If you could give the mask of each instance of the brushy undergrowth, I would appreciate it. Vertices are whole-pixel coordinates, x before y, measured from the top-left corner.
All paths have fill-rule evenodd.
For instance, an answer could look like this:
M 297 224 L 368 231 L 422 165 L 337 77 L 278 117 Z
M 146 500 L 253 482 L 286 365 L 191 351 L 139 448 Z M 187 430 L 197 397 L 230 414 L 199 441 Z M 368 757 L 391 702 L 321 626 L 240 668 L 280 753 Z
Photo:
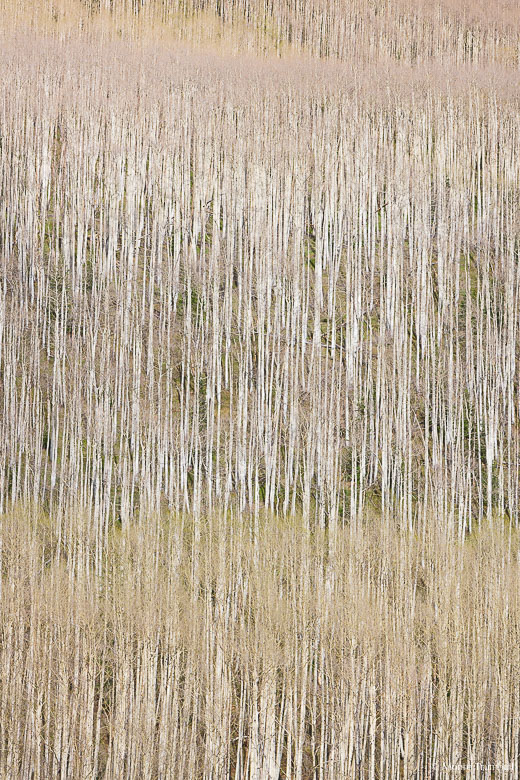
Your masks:
M 147 517 L 124 532 L 112 532 L 97 575 L 94 571 L 95 544 L 89 515 L 69 517 L 70 535 L 61 538 L 57 525 L 40 512 L 20 508 L 2 518 L 2 577 L 0 665 L 1 771 L 8 777 L 246 778 L 461 777 L 460 764 L 468 767 L 466 776 L 478 777 L 478 765 L 497 765 L 496 778 L 517 775 L 520 732 L 520 610 L 518 533 L 486 525 L 464 543 L 434 522 L 419 536 L 374 515 L 357 528 L 309 532 L 303 523 L 262 514 L 257 523 L 241 514 L 212 515 L 195 524 L 190 516 Z

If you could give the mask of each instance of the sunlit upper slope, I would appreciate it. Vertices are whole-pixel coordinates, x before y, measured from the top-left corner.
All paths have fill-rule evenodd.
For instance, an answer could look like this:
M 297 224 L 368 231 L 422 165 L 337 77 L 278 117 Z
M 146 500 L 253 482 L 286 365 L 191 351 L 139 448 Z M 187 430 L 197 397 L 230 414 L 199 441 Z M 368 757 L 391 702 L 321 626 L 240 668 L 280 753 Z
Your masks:
M 159 39 L 182 40 L 196 46 L 210 46 L 230 50 L 282 55 L 291 52 L 342 60 L 355 58 L 357 62 L 389 59 L 410 64 L 432 61 L 479 64 L 500 63 L 518 67 L 520 16 L 517 3 L 510 0 L 497 0 L 493 2 L 458 0 L 309 0 L 52 0 L 1 0 L 3 26 L 28 25 L 63 36 L 78 32 L 102 34 L 107 37 L 123 37 L 130 35 Z

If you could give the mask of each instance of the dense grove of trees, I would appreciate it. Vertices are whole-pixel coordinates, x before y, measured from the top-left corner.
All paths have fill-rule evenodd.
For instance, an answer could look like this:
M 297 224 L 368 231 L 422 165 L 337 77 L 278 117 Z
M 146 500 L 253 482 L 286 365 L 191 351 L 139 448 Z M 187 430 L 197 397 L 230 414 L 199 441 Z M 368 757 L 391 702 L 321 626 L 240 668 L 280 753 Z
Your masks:
M 360 518 L 367 503 L 397 513 L 407 526 L 431 510 L 465 533 L 486 516 L 516 522 L 519 507 L 518 346 L 520 276 L 518 271 L 519 117 L 513 89 L 500 98 L 483 83 L 434 84 L 419 73 L 403 88 L 395 74 L 304 64 L 258 64 L 244 73 L 235 62 L 150 53 L 125 57 L 117 46 L 85 53 L 71 45 L 63 54 L 44 44 L 29 60 L 8 47 L 4 55 L 1 164 L 2 309 L 0 353 L 4 412 L 0 421 L 0 506 L 28 499 L 60 513 L 77 505 L 91 508 L 102 539 L 110 524 L 162 508 L 199 512 L 216 504 L 303 514 L 306 523 L 323 527 Z
M 10 777 L 255 778 L 440 777 L 447 770 L 477 778 L 479 762 L 503 778 L 518 773 L 520 742 L 520 618 L 518 536 L 520 489 L 520 211 L 519 34 L 512 7 L 502 2 L 493 19 L 444 3 L 441 10 L 360 1 L 356 3 L 206 3 L 235 49 L 247 27 L 250 53 L 231 57 L 165 44 L 163 30 L 197 16 L 198 6 L 56 3 L 45 33 L 15 30 L 0 32 L 0 371 L 0 773 Z M 149 27 L 129 26 L 125 10 Z

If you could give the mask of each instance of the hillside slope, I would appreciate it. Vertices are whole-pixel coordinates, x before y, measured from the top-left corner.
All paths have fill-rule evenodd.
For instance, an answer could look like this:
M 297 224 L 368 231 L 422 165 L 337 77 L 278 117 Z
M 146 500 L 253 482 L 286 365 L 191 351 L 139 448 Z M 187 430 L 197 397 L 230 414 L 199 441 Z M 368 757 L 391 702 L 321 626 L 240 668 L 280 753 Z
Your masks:
M 520 715 L 519 501 L 520 497 L 519 34 L 516 4 L 441 4 L 346 2 L 85 3 L 65 0 L 39 4 L 3 1 L 0 45 L 0 776 L 16 778 L 283 778 L 331 780 L 354 778 L 513 777 L 519 773 Z

